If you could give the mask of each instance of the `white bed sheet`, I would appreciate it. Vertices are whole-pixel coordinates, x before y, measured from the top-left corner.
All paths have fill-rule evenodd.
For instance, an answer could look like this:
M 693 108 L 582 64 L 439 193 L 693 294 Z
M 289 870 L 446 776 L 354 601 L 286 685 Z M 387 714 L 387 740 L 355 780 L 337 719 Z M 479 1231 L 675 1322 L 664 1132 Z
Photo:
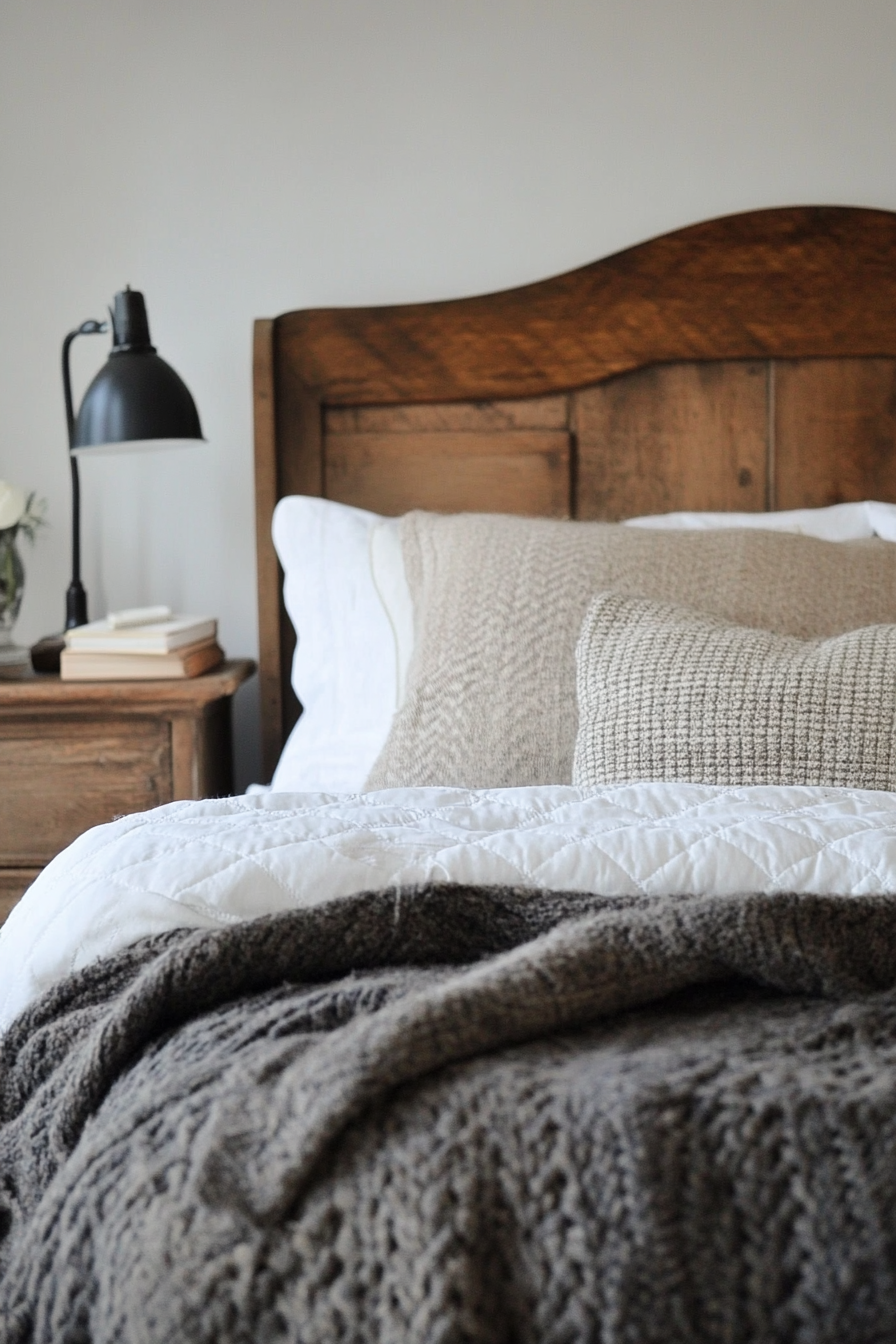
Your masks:
M 172 804 L 89 830 L 47 866 L 0 930 L 0 1029 L 59 978 L 146 935 L 177 927 L 216 928 L 266 913 L 295 909 L 366 890 L 440 879 L 643 896 L 692 892 L 789 891 L 866 894 L 896 892 L 896 794 L 792 786 L 731 789 L 698 785 L 643 783 L 585 791 L 565 786 L 476 791 L 444 789 L 391 790 L 363 795 L 276 794 Z

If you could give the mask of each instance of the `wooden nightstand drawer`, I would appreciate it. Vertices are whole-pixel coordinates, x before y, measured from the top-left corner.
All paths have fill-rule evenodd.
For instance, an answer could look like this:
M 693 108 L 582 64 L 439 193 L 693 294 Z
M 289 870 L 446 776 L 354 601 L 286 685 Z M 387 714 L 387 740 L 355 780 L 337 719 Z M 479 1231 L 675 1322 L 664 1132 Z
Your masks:
M 0 777 L 4 782 L 0 798 L 0 864 L 24 866 L 43 864 L 85 830 L 123 813 L 143 810 L 172 799 L 170 723 L 154 718 L 89 719 L 47 715 L 22 718 L 7 724 L 0 742 Z
M 122 815 L 179 799 L 219 796 L 231 790 L 230 699 L 255 668 L 249 660 L 236 660 L 192 679 L 90 683 L 62 682 L 55 676 L 34 676 L 15 681 L 0 681 L 0 924 L 43 866 L 85 830 Z

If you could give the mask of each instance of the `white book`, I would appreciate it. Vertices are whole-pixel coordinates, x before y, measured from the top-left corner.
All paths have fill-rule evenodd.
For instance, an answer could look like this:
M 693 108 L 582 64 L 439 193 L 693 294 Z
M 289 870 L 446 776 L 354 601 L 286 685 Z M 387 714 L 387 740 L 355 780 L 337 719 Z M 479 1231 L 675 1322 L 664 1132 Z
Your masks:
M 217 638 L 217 622 L 214 618 L 185 615 L 178 615 L 166 620 L 116 628 L 106 619 L 89 623 L 66 632 L 66 644 L 69 649 L 105 653 L 165 654 L 197 641 Z

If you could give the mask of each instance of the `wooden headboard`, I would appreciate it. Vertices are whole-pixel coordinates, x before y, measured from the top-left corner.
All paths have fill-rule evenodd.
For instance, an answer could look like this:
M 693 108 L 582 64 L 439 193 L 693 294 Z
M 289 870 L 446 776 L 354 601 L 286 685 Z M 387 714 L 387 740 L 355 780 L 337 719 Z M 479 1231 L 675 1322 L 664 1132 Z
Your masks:
M 391 515 L 416 507 L 445 511 L 482 510 L 607 520 L 674 509 L 763 511 L 868 498 L 896 500 L 896 212 L 835 207 L 797 207 L 746 213 L 688 227 L 558 277 L 517 289 L 463 300 L 392 307 L 296 311 L 256 322 L 254 344 L 255 456 L 262 713 L 265 767 L 270 772 L 299 709 L 288 680 L 295 638 L 282 605 L 282 578 L 270 538 L 271 515 L 278 498 L 293 493 L 319 495 Z

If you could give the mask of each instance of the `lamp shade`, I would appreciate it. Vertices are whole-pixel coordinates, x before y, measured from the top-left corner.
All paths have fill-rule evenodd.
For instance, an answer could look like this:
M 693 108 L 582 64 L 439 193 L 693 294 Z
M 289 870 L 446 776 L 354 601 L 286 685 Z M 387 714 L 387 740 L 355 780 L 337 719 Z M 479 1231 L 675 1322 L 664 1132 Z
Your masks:
M 141 293 L 127 289 L 116 294 L 112 312 L 113 346 L 106 364 L 95 377 L 84 395 L 74 427 L 72 451 L 78 455 L 86 450 L 133 451 L 141 448 L 172 446 L 178 441 L 203 439 L 199 417 L 190 391 L 174 369 L 158 356 L 150 341 L 145 302 Z

